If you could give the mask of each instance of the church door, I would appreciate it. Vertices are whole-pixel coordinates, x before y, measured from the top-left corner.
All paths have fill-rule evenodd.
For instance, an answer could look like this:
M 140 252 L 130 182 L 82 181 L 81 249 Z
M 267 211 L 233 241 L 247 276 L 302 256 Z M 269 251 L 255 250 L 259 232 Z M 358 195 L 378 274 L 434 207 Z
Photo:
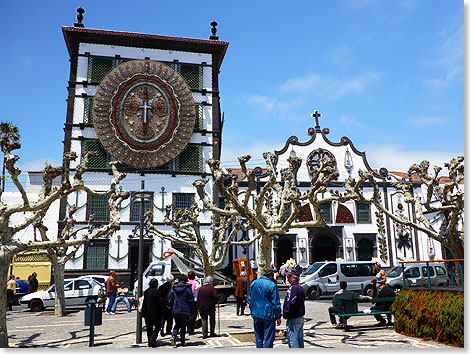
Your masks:
M 133 290 L 134 284 L 138 277 L 138 262 L 139 248 L 137 242 L 133 242 L 129 244 L 129 260 L 130 276 L 131 282 L 129 285 L 129 290 Z M 150 258 L 151 252 L 151 248 L 152 244 L 144 241 L 143 263 L 143 267 L 142 272 L 149 266 L 151 257 Z
M 281 239 L 276 243 L 275 254 L 276 265 L 277 269 L 279 269 L 281 265 L 285 263 L 288 259 L 293 258 L 293 245 L 291 241 L 287 239 Z
M 336 261 L 336 245 L 332 237 L 324 234 L 323 235 L 319 235 L 313 239 L 311 250 L 311 258 L 310 256 L 312 262 L 318 262 L 327 260 L 330 261 Z
M 361 239 L 358 243 L 358 247 L 357 245 L 358 251 L 358 260 L 361 261 L 368 261 L 372 260 L 373 256 L 373 246 L 372 242 L 366 239 Z

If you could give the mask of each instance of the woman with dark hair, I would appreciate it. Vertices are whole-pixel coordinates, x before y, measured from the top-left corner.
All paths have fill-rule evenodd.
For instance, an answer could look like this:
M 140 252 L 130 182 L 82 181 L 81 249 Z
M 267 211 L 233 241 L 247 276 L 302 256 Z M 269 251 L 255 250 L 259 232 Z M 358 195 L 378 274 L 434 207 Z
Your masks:
M 164 300 L 161 296 L 160 292 L 157 290 L 158 286 L 158 280 L 154 278 L 150 280 L 149 284 L 149 288 L 144 292 L 144 298 L 142 308 L 142 315 L 145 319 L 146 329 L 147 329 L 148 345 L 150 347 L 157 347 L 156 341 L 160 330 L 163 312 Z
M 172 334 L 171 343 L 174 346 L 176 346 L 176 338 L 179 332 L 180 336 L 181 345 L 184 346 L 185 344 L 185 339 L 186 329 L 188 322 L 189 317 L 191 314 L 191 305 L 194 301 L 194 297 L 193 293 L 191 289 L 191 284 L 187 284 L 188 278 L 186 275 L 181 275 L 178 280 L 178 281 L 172 288 L 174 292 L 174 302 L 172 311 L 174 316 L 175 324 Z

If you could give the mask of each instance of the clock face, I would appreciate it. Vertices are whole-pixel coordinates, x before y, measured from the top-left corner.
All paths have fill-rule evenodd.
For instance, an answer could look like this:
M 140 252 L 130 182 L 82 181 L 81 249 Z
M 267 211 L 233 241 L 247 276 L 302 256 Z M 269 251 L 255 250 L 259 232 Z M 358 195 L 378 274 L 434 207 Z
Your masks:
M 102 81 L 94 98 L 93 119 L 96 132 L 103 147 L 117 160 L 137 168 L 151 168 L 164 164 L 173 159 L 184 149 L 191 137 L 195 122 L 195 112 L 192 94 L 185 81 L 178 73 L 169 67 L 159 62 L 147 60 L 134 60 L 122 64 L 109 73 Z

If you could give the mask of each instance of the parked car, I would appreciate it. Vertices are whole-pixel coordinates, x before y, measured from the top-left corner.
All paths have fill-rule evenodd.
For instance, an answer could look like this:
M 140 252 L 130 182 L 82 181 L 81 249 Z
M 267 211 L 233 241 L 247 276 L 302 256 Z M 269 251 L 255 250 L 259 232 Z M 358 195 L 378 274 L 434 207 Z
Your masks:
M 447 271 L 444 265 L 440 263 L 429 263 L 429 267 L 424 263 L 411 263 L 404 266 L 406 287 L 428 287 L 428 269 L 432 287 L 443 286 L 448 285 L 448 276 Z M 386 274 L 387 278 L 387 283 L 394 288 L 395 292 L 398 293 L 402 289 L 404 284 L 403 279 L 403 266 L 392 267 Z
M 64 280 L 65 300 L 66 306 L 71 307 L 85 306 L 85 302 L 93 299 L 97 300 L 101 285 L 93 279 L 77 279 Z M 54 307 L 55 301 L 55 284 L 46 289 L 48 290 L 39 291 L 23 296 L 20 300 L 20 304 L 24 309 L 29 308 L 33 311 L 40 311 L 46 308 Z
M 370 295 L 372 287 L 371 280 L 375 277 L 376 273 L 374 266 L 375 262 L 371 261 L 343 262 L 338 262 L 332 261 L 330 262 L 317 262 L 313 264 L 300 275 L 299 283 L 304 289 L 306 296 L 313 300 L 317 299 L 322 295 L 333 294 L 340 290 L 340 281 L 346 281 L 348 284 L 348 290 L 351 290 L 364 293 L 366 295 Z
M 19 305 L 19 299 L 26 295 L 28 290 L 28 283 L 23 280 L 19 279 L 17 279 L 15 280 L 16 284 L 16 291 L 13 303 L 15 305 Z
M 78 279 L 93 279 L 99 283 L 104 286 L 106 285 L 106 281 L 108 278 L 108 276 L 106 275 L 86 275 L 78 277 Z

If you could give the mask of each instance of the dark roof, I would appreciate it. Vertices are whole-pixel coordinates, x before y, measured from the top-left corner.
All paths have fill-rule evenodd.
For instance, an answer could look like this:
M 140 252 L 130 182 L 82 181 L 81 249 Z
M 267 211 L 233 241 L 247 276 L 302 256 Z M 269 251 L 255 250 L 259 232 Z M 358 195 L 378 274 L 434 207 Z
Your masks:
M 215 62 L 220 70 L 221 65 L 229 44 L 228 42 L 220 41 L 158 35 L 139 33 L 92 29 L 77 27 L 70 27 L 64 26 L 62 29 L 70 57 L 72 57 L 72 47 L 83 42 L 90 43 L 139 47 L 152 48 L 193 52 L 201 52 L 215 55 Z
M 242 170 L 241 168 L 222 168 L 221 170 L 225 175 L 225 171 L 226 169 L 228 173 L 230 170 L 230 173 L 236 175 L 238 178 L 238 182 L 246 178 L 245 174 Z M 267 172 L 267 170 L 266 169 L 262 169 L 262 172 L 263 174 Z M 250 171 L 254 169 L 253 168 L 249 168 L 246 170 Z

